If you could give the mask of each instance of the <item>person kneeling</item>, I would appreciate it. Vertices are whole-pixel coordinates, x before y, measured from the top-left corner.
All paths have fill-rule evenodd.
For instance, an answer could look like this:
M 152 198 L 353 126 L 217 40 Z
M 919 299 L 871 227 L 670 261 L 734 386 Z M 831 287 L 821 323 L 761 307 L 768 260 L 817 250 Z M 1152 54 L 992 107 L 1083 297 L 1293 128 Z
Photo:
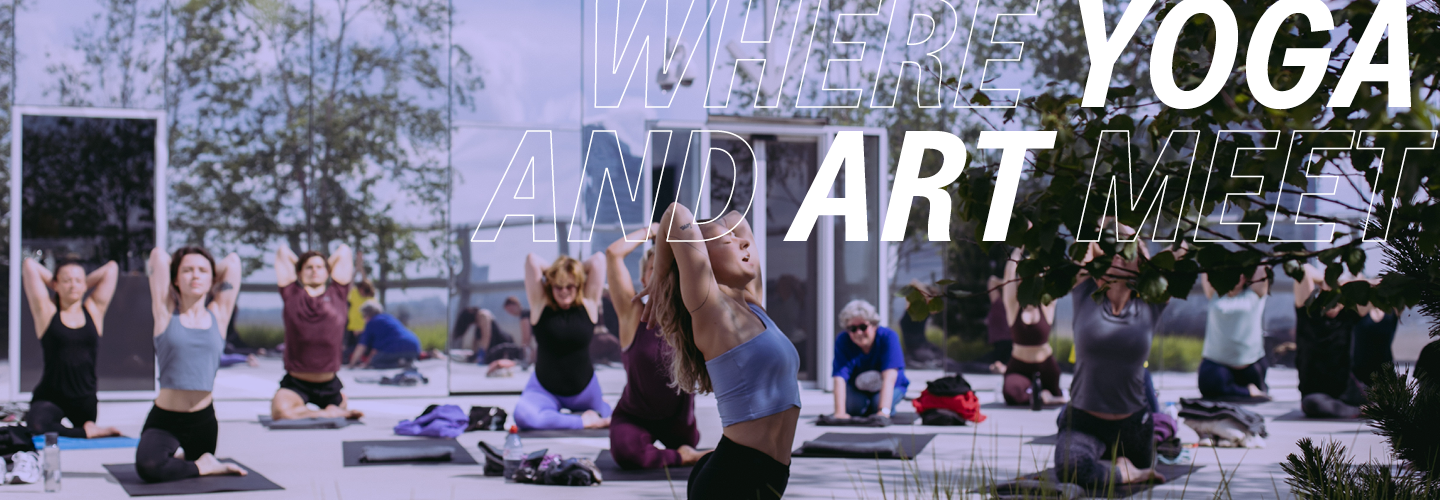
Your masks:
M 904 353 L 897 333 L 887 328 L 878 326 L 878 313 L 874 306 L 863 300 L 855 300 L 847 304 L 839 315 L 840 324 L 847 330 L 837 334 L 833 361 L 835 418 L 866 417 L 877 414 L 893 417 L 896 404 L 902 401 L 908 388 L 908 380 L 904 374 Z
M 383 307 L 378 301 L 370 300 L 360 307 L 366 323 L 350 360 L 351 367 L 366 367 L 376 369 L 388 369 L 412 366 L 419 357 L 421 345 L 418 337 L 393 316 L 383 312 Z M 372 351 L 370 358 L 362 363 L 366 353 Z

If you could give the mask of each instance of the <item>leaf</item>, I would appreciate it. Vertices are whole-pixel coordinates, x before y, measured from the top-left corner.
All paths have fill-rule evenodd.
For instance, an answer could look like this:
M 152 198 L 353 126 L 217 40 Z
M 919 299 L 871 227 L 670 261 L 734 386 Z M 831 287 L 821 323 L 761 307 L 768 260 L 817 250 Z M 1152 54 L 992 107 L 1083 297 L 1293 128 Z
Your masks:
M 1158 253 L 1149 261 L 1151 265 L 1163 270 L 1170 271 L 1174 270 L 1176 260 L 1173 253 L 1168 250 Z
M 1359 275 L 1363 273 L 1367 255 L 1364 249 L 1358 246 L 1352 248 L 1345 256 L 1345 260 L 1346 266 L 1352 274 Z
M 991 100 L 985 93 L 981 91 L 976 91 L 973 97 L 970 101 L 981 106 L 988 106 L 991 104 Z
M 1354 280 L 1346 283 L 1340 287 L 1341 293 L 1347 304 L 1356 305 L 1370 302 L 1369 297 L 1371 290 L 1371 286 L 1368 281 L 1360 280 Z
M 1343 270 L 1343 266 L 1336 264 L 1331 264 L 1326 267 L 1325 272 L 1325 281 L 1332 288 L 1339 288 L 1340 286 L 1338 280 Z
M 1299 282 L 1304 280 L 1304 271 L 1303 266 L 1300 261 L 1292 259 L 1283 262 L 1282 266 L 1284 273 L 1295 281 Z

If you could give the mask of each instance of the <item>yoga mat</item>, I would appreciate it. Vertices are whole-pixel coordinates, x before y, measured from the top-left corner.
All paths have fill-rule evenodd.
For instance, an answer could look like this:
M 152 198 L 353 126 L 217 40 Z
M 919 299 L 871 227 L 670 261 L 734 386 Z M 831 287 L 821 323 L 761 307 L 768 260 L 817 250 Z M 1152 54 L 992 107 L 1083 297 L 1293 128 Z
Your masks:
M 1274 421 L 1299 421 L 1322 422 L 1357 423 L 1364 423 L 1370 421 L 1362 417 L 1353 419 L 1337 418 L 1308 418 L 1301 409 L 1296 409 L 1283 415 L 1273 418 Z
M 1089 492 L 1089 494 L 1100 498 L 1126 498 L 1149 490 L 1159 483 L 1138 483 L 1134 484 L 1120 484 L 1114 485 L 1114 495 L 1110 495 L 1108 488 Z M 1183 478 L 1194 471 L 1204 467 L 1203 465 L 1173 465 L 1157 464 L 1155 470 L 1164 476 L 1167 483 Z M 1024 476 L 1024 479 L 1048 481 L 1052 483 L 1059 483 L 1055 469 L 1051 468 L 1041 472 Z M 998 487 L 1009 483 L 1001 483 L 996 485 Z
M 914 425 L 919 419 L 919 415 L 912 412 L 898 412 L 891 417 L 891 425 Z M 819 417 L 809 420 L 809 422 L 818 424 Z M 868 426 L 855 426 L 854 427 L 865 428 Z M 869 427 L 872 428 L 880 428 L 878 427 Z M 837 426 L 841 428 L 845 426 Z
M 1054 445 L 1058 444 L 1058 434 L 1050 434 L 1052 435 L 1038 436 L 1024 444 L 1039 445 Z
M 630 470 L 622 469 L 615 461 L 609 449 L 601 451 L 594 461 L 595 465 L 600 469 L 605 482 L 618 481 L 672 481 L 678 484 L 688 484 L 688 478 L 692 470 L 692 466 L 677 466 L 668 468 L 669 477 L 666 476 L 667 469 L 646 469 Z
M 1200 398 L 1201 401 L 1223 402 L 1227 403 L 1244 405 L 1261 404 L 1273 401 L 1273 399 L 1268 397 L 1264 397 L 1246 396 L 1242 397 L 1234 396 L 1225 396 L 1227 397 L 1209 398 Z
M 276 484 L 254 470 L 230 459 L 220 459 L 224 462 L 239 465 L 249 473 L 245 476 L 228 475 L 222 476 L 205 476 L 161 483 L 146 483 L 138 476 L 134 464 L 104 464 L 105 468 L 131 497 L 142 496 L 179 495 L 242 491 L 283 490 L 284 488 Z
M 283 420 L 281 425 L 277 426 L 270 415 L 261 414 L 256 416 L 261 425 L 273 430 L 300 430 L 323 429 L 337 429 L 353 425 L 362 425 L 359 419 L 330 418 L 314 418 Z
M 523 430 L 519 432 L 522 438 L 555 438 L 572 437 L 595 438 L 609 438 L 609 429 L 603 428 L 601 429 L 561 429 L 539 430 Z
M 138 444 L 138 439 L 129 437 L 112 437 L 88 439 L 67 437 L 62 436 L 57 439 L 61 450 L 103 449 L 114 448 L 135 448 Z M 45 437 L 41 434 L 33 438 L 34 445 L 37 451 L 43 449 Z
M 860 443 L 882 438 L 891 438 L 897 442 L 899 455 L 891 457 L 880 457 L 888 459 L 914 458 L 919 456 L 921 452 L 935 436 L 935 434 L 906 434 L 884 433 L 826 433 L 811 441 L 824 441 L 834 443 Z M 803 452 L 803 445 L 791 454 L 795 457 L 820 458 L 875 458 L 875 455 L 866 455 L 820 452 L 808 454 Z
M 1003 402 L 989 402 L 981 405 L 982 409 L 994 410 L 998 409 L 1013 410 L 1030 410 L 1030 406 L 1028 404 L 1022 405 L 1009 405 Z M 1048 410 L 1060 408 L 1064 406 L 1064 402 L 1059 404 L 1043 405 L 1042 409 Z
M 412 440 L 353 441 L 346 441 L 342 443 L 342 452 L 344 467 L 363 466 L 418 465 L 478 465 L 475 459 L 455 439 L 416 439 Z M 449 462 L 422 461 L 371 463 L 360 462 L 364 446 L 375 446 L 373 445 L 401 447 L 429 447 L 439 445 L 452 447 L 453 451 Z

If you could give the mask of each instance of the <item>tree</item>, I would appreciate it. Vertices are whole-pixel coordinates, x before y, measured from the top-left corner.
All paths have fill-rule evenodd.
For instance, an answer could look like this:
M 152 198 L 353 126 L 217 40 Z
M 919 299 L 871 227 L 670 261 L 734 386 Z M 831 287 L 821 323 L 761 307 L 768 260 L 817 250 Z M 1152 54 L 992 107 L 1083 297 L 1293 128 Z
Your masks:
M 449 44 L 450 5 L 444 0 L 322 0 L 313 7 L 283 0 L 198 0 L 173 4 L 148 14 L 135 11 L 134 0 L 102 0 L 106 12 L 77 36 L 76 48 L 86 54 L 84 68 L 52 67 L 58 91 L 79 85 L 109 85 L 116 77 L 106 75 L 130 75 L 157 61 L 132 61 L 112 54 L 126 54 L 131 40 L 170 36 L 164 43 L 168 64 L 167 79 L 149 87 L 120 76 L 122 89 L 162 87 L 171 123 L 171 226 L 184 239 L 239 250 L 249 269 L 262 268 L 274 244 L 323 249 L 331 242 L 346 242 L 369 257 L 382 283 L 421 268 L 443 269 L 448 205 L 449 106 L 474 106 L 470 95 L 484 86 L 468 53 Z

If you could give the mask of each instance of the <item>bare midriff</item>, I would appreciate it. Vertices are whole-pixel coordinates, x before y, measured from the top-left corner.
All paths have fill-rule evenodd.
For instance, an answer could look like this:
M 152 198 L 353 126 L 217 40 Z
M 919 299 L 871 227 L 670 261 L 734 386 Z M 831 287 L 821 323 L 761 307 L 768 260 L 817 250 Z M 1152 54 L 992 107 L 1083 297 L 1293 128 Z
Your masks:
M 210 405 L 213 399 L 211 391 L 204 391 L 184 390 L 161 388 L 155 400 L 155 406 L 167 411 L 182 413 L 191 413 L 202 410 Z
M 1054 353 L 1052 348 L 1048 343 L 1034 346 L 1026 345 L 1013 345 L 1011 357 L 1027 363 L 1040 363 L 1051 356 Z
M 785 411 L 757 419 L 734 424 L 723 429 L 723 435 L 738 444 L 763 452 L 782 464 L 789 465 L 791 460 L 791 454 L 800 408 L 793 407 Z

